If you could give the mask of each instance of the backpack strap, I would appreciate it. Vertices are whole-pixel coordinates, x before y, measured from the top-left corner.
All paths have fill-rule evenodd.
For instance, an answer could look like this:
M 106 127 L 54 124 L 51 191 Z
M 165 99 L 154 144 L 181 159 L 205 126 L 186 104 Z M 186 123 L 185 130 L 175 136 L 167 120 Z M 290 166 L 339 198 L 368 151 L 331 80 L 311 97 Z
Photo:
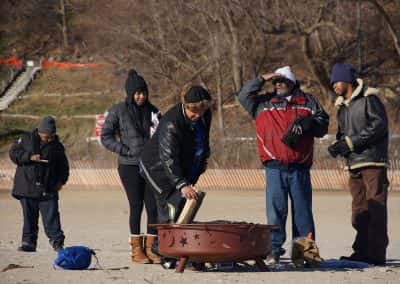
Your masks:
M 94 265 L 94 269 L 97 270 L 103 270 L 103 267 L 100 265 L 99 260 L 95 252 L 92 250 L 91 252 L 93 256 L 96 260 L 96 264 Z

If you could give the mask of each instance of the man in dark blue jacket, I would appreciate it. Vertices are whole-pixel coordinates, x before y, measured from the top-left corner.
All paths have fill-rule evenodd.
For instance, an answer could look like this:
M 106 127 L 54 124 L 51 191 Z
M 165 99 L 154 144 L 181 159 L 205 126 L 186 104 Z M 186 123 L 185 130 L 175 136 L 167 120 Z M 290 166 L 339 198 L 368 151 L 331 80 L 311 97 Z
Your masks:
M 69 167 L 64 148 L 56 134 L 56 126 L 54 118 L 48 116 L 43 118 L 37 129 L 22 135 L 12 146 L 9 153 L 11 159 L 17 166 L 12 194 L 16 199 L 20 200 L 23 212 L 23 226 L 22 243 L 18 250 L 31 252 L 36 251 L 36 247 L 38 235 L 38 223 L 39 211 L 42 217 L 45 232 L 49 239 L 51 246 L 57 251 L 63 248 L 65 236 L 61 228 L 59 211 L 58 206 L 58 192 L 67 181 L 69 174 Z
M 386 249 L 388 244 L 387 223 L 387 198 L 389 181 L 387 177 L 388 155 L 388 120 L 384 106 L 378 97 L 379 91 L 365 85 L 362 79 L 356 79 L 354 67 L 349 64 L 335 64 L 332 70 L 331 81 L 334 91 L 338 96 L 335 104 L 338 108 L 337 116 L 338 130 L 335 141 L 328 149 L 333 157 L 341 156 L 345 158 L 350 177 L 349 182 L 350 191 L 352 196 L 352 224 L 357 233 L 353 246 L 354 251 L 351 256 L 341 258 L 348 260 L 363 261 L 377 265 L 385 264 L 386 258 Z

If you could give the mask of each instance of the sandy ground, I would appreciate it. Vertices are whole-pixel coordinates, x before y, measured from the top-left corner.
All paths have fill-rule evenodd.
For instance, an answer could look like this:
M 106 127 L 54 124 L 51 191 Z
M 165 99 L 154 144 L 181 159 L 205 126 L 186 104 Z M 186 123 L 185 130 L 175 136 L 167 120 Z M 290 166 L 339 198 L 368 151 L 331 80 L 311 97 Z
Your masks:
M 67 238 L 66 245 L 86 245 L 96 250 L 103 270 L 67 271 L 54 269 L 52 263 L 56 255 L 49 245 L 41 224 L 37 253 L 25 253 L 16 251 L 20 238 L 22 217 L 19 203 L 10 197 L 10 192 L 0 189 L 0 271 L 10 264 L 34 267 L 8 270 L 0 273 L 0 283 L 78 283 L 82 284 L 93 283 L 246 283 L 395 283 L 400 283 L 400 195 L 392 193 L 389 198 L 389 219 L 390 245 L 388 249 L 388 265 L 384 267 L 372 267 L 361 270 L 353 269 L 314 269 L 292 270 L 285 266 L 281 270 L 270 272 L 260 272 L 254 267 L 229 271 L 197 272 L 187 270 L 182 274 L 177 274 L 172 270 L 166 270 L 158 265 L 139 265 L 131 263 L 128 248 L 128 213 L 127 201 L 123 192 L 119 189 L 101 190 L 67 188 L 62 191 L 60 204 L 63 228 Z M 350 254 L 354 232 L 350 225 L 350 196 L 345 193 L 318 193 L 314 193 L 314 210 L 317 232 L 317 241 L 323 258 L 328 259 Z M 196 220 L 210 221 L 219 219 L 265 223 L 264 193 L 260 191 L 240 192 L 215 191 L 209 192 Z M 284 260 L 290 257 L 286 253 Z M 291 246 L 288 241 L 285 247 Z

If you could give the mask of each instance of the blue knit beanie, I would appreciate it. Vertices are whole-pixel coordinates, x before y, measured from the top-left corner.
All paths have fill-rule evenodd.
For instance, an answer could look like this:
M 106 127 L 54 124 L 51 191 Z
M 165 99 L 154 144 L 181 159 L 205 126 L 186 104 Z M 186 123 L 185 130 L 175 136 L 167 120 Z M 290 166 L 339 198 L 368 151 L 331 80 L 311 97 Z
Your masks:
M 356 82 L 355 72 L 355 68 L 350 64 L 342 63 L 337 63 L 333 66 L 332 70 L 330 82 L 332 86 L 335 82 L 345 82 L 352 83 Z

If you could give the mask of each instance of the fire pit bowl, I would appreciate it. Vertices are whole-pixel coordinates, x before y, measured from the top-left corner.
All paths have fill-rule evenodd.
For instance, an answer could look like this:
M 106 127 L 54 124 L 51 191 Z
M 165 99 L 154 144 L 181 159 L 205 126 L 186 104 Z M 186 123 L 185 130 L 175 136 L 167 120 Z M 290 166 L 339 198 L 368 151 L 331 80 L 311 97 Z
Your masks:
M 177 258 L 180 260 L 176 272 L 183 272 L 185 265 L 188 260 L 199 263 L 209 262 L 213 263 L 224 262 L 234 262 L 248 260 L 255 260 L 258 266 L 262 271 L 267 269 L 262 259 L 271 253 L 271 230 L 280 229 L 276 226 L 244 223 L 218 224 L 220 223 L 197 223 L 193 224 L 160 224 L 152 225 L 158 229 L 158 248 L 161 255 Z

